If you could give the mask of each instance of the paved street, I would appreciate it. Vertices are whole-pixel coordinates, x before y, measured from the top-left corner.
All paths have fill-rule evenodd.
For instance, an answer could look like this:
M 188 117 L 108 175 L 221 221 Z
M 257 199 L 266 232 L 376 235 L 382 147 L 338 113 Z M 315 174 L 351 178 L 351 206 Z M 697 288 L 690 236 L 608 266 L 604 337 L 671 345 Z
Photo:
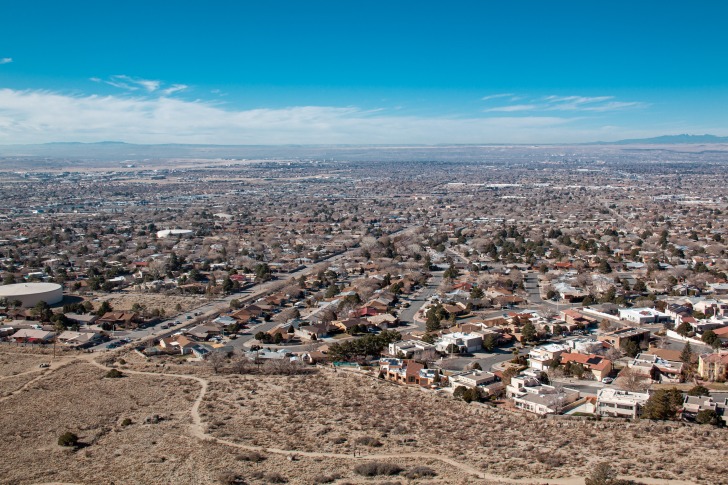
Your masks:
M 414 324 L 418 330 L 425 330 L 425 322 L 416 322 L 414 319 L 415 314 L 421 309 L 431 296 L 437 293 L 437 290 L 443 278 L 443 271 L 436 271 L 428 282 L 426 287 L 422 289 L 416 297 L 409 299 L 410 303 L 409 307 L 402 310 L 399 316 L 400 321 L 404 324 Z

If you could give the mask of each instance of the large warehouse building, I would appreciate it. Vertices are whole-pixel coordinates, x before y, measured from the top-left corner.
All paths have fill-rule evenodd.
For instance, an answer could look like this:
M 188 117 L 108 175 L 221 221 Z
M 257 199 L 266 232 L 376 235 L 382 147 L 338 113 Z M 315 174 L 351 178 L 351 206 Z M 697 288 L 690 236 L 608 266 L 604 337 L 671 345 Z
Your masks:
M 62 286 L 54 283 L 20 283 L 0 286 L 0 298 L 4 298 L 10 301 L 17 300 L 21 302 L 23 307 L 34 307 L 38 302 L 43 301 L 51 305 L 61 302 L 63 298 Z

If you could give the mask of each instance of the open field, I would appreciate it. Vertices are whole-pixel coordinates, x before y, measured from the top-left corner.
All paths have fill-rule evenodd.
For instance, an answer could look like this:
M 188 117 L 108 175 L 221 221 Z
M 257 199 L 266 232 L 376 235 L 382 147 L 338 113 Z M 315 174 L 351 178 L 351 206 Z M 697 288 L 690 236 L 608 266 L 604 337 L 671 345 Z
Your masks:
M 645 483 L 689 483 L 680 477 L 696 477 L 696 483 L 724 484 L 721 450 L 727 431 L 671 424 L 545 420 L 478 405 L 458 402 L 417 389 L 398 387 L 364 376 L 325 370 L 303 376 L 211 375 L 209 368 L 196 366 L 195 375 L 176 375 L 187 366 L 145 366 L 140 358 L 124 354 L 123 379 L 104 378 L 106 369 L 88 354 L 79 354 L 40 374 L 20 392 L 3 398 L 1 420 L 6 458 L 0 466 L 4 483 L 292 483 L 297 484 L 344 483 L 522 483 L 581 484 L 592 463 L 608 460 L 625 476 L 652 477 Z M 383 462 L 404 469 L 397 477 L 364 478 L 353 471 L 358 464 Z M 66 430 L 76 433 L 83 445 L 76 451 L 56 445 L 57 437 Z M 437 474 L 422 481 L 405 476 L 420 465 Z M 0 360 L 11 363 L 18 355 L 11 349 L 0 349 Z M 628 454 L 619 443 L 630 443 Z
M 17 347 L 12 344 L 5 344 L 0 351 L 0 378 L 12 376 L 30 371 L 34 371 L 38 369 L 39 364 L 48 362 L 52 356 L 35 350 L 24 352 L 24 347 Z
M 607 459 L 623 475 L 679 480 L 683 477 L 698 477 L 702 483 L 728 483 L 723 475 L 721 448 L 728 434 L 725 430 L 707 431 L 703 428 L 673 424 L 548 420 L 479 405 L 458 402 L 417 389 L 400 387 L 343 372 L 327 373 L 308 376 L 243 377 L 212 380 L 200 411 L 212 434 L 225 439 L 268 447 L 347 453 L 359 450 L 365 454 L 430 452 L 443 454 L 469 464 L 489 474 L 518 478 L 540 477 L 553 478 L 588 474 L 593 464 Z M 627 442 L 631 452 L 625 453 L 624 447 Z
M 108 301 L 112 306 L 115 311 L 130 311 L 135 304 L 139 304 L 149 310 L 158 309 L 163 309 L 166 315 L 173 315 L 177 313 L 176 307 L 179 303 L 182 312 L 198 307 L 209 301 L 201 296 L 184 296 L 130 292 L 116 293 L 100 296 L 95 299 L 94 304 L 96 308 L 104 301 Z

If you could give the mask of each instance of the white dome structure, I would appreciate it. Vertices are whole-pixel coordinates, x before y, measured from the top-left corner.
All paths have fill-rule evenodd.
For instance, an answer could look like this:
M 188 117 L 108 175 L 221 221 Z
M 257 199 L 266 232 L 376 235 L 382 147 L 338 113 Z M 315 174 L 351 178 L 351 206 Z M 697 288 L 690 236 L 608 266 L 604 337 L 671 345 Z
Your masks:
M 0 298 L 4 298 L 10 301 L 17 300 L 21 302 L 23 307 L 33 307 L 39 302 L 44 301 L 50 305 L 61 302 L 63 298 L 63 291 L 61 285 L 53 283 L 20 283 L 0 286 Z
M 157 238 L 164 238 L 178 236 L 189 236 L 193 235 L 193 230 L 177 229 L 167 229 L 163 230 L 157 232 Z

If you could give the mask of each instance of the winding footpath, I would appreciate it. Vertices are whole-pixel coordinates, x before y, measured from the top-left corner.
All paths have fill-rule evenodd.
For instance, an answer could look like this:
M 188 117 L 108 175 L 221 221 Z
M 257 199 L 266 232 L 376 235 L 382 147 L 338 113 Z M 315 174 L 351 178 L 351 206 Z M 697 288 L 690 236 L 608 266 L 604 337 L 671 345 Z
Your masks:
M 207 433 L 199 410 L 208 389 L 209 381 L 202 377 L 180 374 L 138 371 L 129 369 L 123 369 L 124 374 L 162 377 L 197 381 L 200 385 L 200 392 L 190 410 L 192 422 L 190 426 L 190 433 L 193 437 L 244 450 L 298 457 L 327 458 L 358 461 L 396 459 L 431 460 L 441 462 L 477 478 L 498 483 L 552 485 L 584 485 L 584 479 L 580 477 L 556 478 L 508 478 L 483 472 L 472 466 L 443 455 L 416 452 L 372 454 L 356 456 L 348 454 L 325 452 L 313 452 L 247 445 L 219 438 Z M 60 363 L 41 375 L 33 379 L 12 394 L 17 394 L 41 378 L 62 367 L 75 361 L 81 360 L 101 369 L 107 371 L 113 368 L 96 361 L 91 354 L 87 356 L 79 356 L 75 359 Z M 679 480 L 656 479 L 648 478 L 623 476 L 619 478 L 636 480 L 643 484 L 650 485 L 690 485 L 694 482 Z M 5 400 L 12 395 L 8 395 L 0 400 Z

